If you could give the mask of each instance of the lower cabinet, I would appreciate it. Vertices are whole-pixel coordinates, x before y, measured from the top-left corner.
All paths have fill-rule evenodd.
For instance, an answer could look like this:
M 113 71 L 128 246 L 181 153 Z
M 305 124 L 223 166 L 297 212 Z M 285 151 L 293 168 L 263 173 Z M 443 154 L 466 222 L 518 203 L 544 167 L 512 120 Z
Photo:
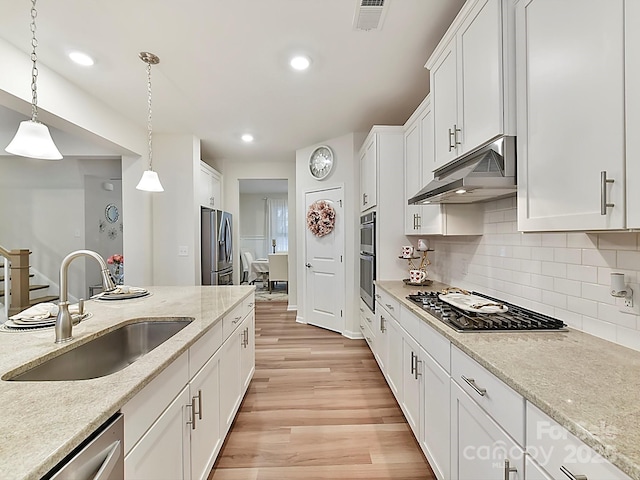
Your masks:
M 402 384 L 402 399 L 400 403 L 406 419 L 416 438 L 419 438 L 420 405 L 421 397 L 421 391 L 423 387 L 422 376 L 422 372 L 423 368 L 419 365 L 421 363 L 420 356 L 420 349 L 416 341 L 405 332 L 402 336 L 402 351 L 403 361 Z
M 402 405 L 403 379 L 403 337 L 401 328 L 397 321 L 391 316 L 386 323 L 387 327 L 388 347 L 388 355 L 385 373 L 385 376 L 389 385 L 399 404 Z
M 151 479 L 158 480 L 165 480 L 187 479 L 191 478 L 189 453 L 190 449 L 190 427 L 187 423 L 190 419 L 190 412 L 186 406 L 190 401 L 189 386 L 186 386 L 132 449 L 125 458 L 125 479 L 130 480 L 136 479 L 145 480 Z M 125 412 L 125 422 L 127 421 Z
M 125 419 L 125 475 L 127 480 L 172 480 L 189 479 L 206 480 L 237 412 L 255 370 L 255 316 L 252 301 L 239 310 L 235 308 L 228 324 L 235 326 L 224 341 L 222 335 L 222 320 L 181 356 L 126 404 L 121 409 Z M 233 323 L 240 310 L 244 316 L 243 320 Z M 202 358 L 205 350 L 209 351 L 208 359 Z
M 498 424 L 483 411 L 473 399 L 452 380 L 451 385 L 451 478 L 462 480 L 494 479 L 519 480 L 524 480 L 524 452 Z

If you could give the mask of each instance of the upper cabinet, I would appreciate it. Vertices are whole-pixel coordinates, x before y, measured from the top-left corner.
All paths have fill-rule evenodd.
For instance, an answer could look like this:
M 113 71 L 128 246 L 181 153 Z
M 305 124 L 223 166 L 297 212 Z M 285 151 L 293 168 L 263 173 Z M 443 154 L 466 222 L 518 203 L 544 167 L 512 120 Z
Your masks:
M 434 133 L 434 169 L 441 167 L 462 155 L 503 134 L 515 135 L 514 66 L 513 31 L 513 8 L 511 0 L 470 0 L 465 4 L 429 60 L 426 65 L 430 72 Z
M 360 152 L 360 203 L 361 211 L 365 211 L 377 205 L 377 166 L 378 160 L 377 137 L 376 133 L 368 136 Z
M 516 6 L 518 142 L 518 229 L 522 231 L 597 230 L 636 228 L 640 225 L 640 211 L 630 211 L 627 223 L 625 208 L 625 186 L 631 201 L 626 205 L 629 209 L 640 201 L 640 169 L 636 154 L 638 150 L 637 130 L 640 125 L 638 110 L 640 39 L 637 30 L 640 18 L 637 0 L 576 0 L 559 2 L 555 0 L 520 0 Z
M 483 228 L 483 221 L 482 208 L 479 204 L 456 205 L 452 204 L 432 205 L 408 205 L 406 200 L 413 196 L 428 183 L 433 179 L 434 159 L 433 113 L 431 102 L 431 95 L 428 95 L 408 120 L 404 127 L 404 229 L 405 235 L 475 235 L 482 234 Z
M 198 194 L 199 205 L 215 209 L 222 210 L 222 177 L 220 173 L 204 162 L 200 162 L 200 170 Z

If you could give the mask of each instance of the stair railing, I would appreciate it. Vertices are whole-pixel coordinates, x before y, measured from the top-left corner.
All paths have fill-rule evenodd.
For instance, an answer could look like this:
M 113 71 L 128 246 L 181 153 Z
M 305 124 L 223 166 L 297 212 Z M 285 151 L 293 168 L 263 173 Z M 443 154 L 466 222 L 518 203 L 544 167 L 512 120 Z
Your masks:
M 29 286 L 29 259 L 30 251 L 27 249 L 18 249 L 8 250 L 0 245 L 0 257 L 2 257 L 2 266 L 4 274 L 4 289 L 5 293 L 4 308 L 5 318 L 6 318 L 29 307 L 30 303 L 29 297 L 30 293 Z

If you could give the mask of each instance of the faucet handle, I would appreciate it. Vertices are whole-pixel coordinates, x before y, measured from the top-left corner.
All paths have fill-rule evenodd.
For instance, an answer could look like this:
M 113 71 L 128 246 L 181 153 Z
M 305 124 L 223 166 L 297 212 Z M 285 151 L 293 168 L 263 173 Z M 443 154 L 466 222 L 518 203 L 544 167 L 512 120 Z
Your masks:
M 84 301 L 86 301 L 82 298 L 80 298 L 78 302 L 78 308 L 80 317 L 81 316 L 84 314 Z

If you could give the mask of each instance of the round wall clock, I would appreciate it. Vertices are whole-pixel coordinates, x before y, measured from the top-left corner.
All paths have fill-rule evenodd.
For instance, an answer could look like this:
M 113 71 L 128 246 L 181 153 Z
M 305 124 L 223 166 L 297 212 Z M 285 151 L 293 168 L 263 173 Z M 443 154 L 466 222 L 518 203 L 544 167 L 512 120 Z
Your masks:
M 309 160 L 309 169 L 312 176 L 319 180 L 323 179 L 328 176 L 332 169 L 334 164 L 334 154 L 330 147 L 326 146 L 319 146 L 311 153 Z

